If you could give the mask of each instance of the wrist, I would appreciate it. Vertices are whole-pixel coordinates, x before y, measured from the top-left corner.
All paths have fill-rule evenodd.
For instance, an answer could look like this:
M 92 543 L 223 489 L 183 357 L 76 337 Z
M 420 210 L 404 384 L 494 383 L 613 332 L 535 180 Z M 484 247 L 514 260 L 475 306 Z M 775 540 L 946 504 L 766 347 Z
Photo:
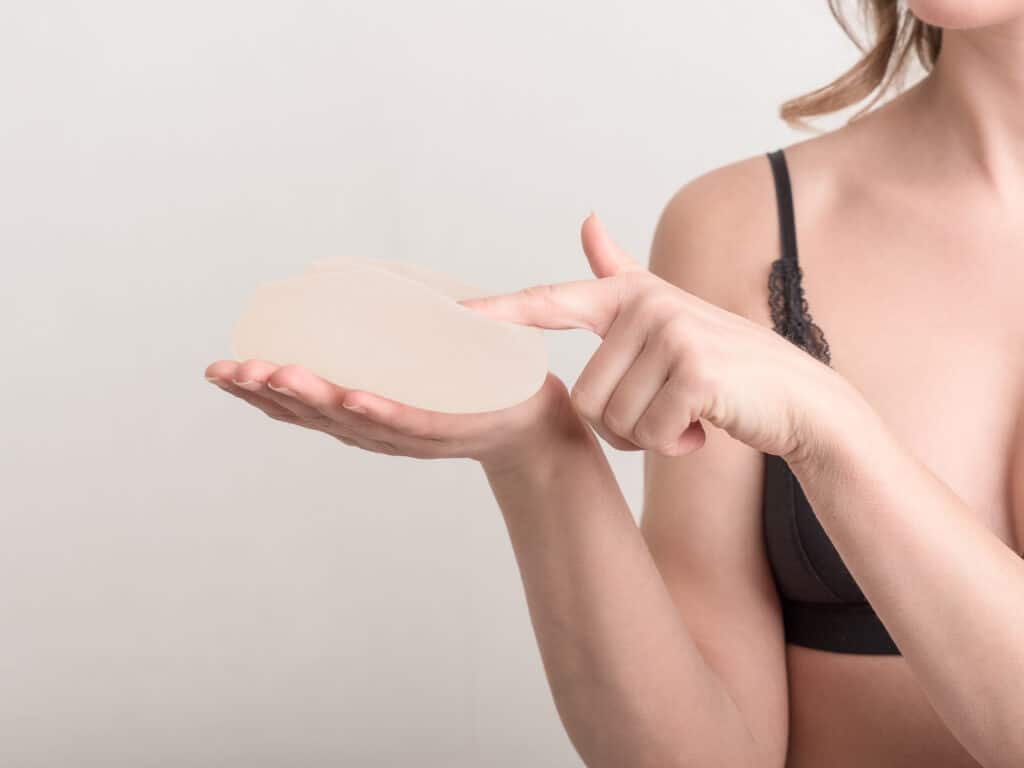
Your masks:
M 853 446 L 862 443 L 872 430 L 885 429 L 880 418 L 861 393 L 852 383 L 829 368 L 831 376 L 829 384 L 823 388 L 824 395 L 815 399 L 816 406 L 806 409 L 797 446 L 793 452 L 783 457 L 792 469 L 812 473 L 820 472 L 842 458 Z
M 525 479 L 545 474 L 551 471 L 559 457 L 580 445 L 597 442 L 592 430 L 581 418 L 574 408 L 568 391 L 559 380 L 552 388 L 546 405 L 519 439 L 503 443 L 500 448 L 478 460 L 485 473 L 492 479 L 515 476 Z

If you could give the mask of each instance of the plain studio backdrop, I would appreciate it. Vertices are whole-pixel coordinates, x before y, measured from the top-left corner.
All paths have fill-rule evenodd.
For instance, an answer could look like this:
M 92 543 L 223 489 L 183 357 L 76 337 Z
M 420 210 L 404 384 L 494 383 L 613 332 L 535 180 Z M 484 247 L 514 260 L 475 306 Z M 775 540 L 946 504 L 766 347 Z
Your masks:
M 428 461 L 373 454 L 268 418 L 203 381 L 206 364 L 229 355 L 228 331 L 256 284 L 302 271 L 311 260 L 344 254 L 410 260 L 497 292 L 592 277 L 579 242 L 580 223 L 593 207 L 625 248 L 645 262 L 658 214 L 678 187 L 708 169 L 800 139 L 777 116 L 778 104 L 837 75 L 858 57 L 821 2 L 468 2 L 210 2 L 4 0 L 0 10 L 0 332 L 6 401 L 0 510 L 0 766 L 6 768 L 193 766 L 581 766 L 552 703 L 503 519 L 479 466 L 465 459 Z M 570 386 L 600 341 L 586 331 L 545 331 L 553 370 Z M 605 447 L 636 518 L 641 512 L 642 456 Z

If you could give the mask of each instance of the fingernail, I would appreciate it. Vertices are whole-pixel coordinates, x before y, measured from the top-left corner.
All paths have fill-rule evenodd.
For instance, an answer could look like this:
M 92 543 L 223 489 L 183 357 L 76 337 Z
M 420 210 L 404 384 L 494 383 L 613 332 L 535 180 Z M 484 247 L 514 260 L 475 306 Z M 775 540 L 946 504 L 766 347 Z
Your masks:
M 361 414 L 366 413 L 366 408 L 362 406 L 357 404 L 343 403 L 343 407 L 357 413 Z
M 267 383 L 268 388 L 277 393 L 290 397 L 295 397 L 294 392 L 284 387 L 277 387 L 272 384 Z
M 233 384 L 249 391 L 256 391 L 262 388 L 262 384 L 259 382 L 254 380 L 238 381 L 233 379 Z

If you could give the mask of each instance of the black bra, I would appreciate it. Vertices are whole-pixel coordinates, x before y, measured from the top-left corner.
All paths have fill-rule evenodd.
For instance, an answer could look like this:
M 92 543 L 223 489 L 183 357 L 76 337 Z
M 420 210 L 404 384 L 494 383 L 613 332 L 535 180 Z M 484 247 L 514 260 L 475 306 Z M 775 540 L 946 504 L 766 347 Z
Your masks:
M 901 654 L 889 634 L 866 599 L 819 522 L 793 472 L 781 457 L 764 453 L 763 522 L 767 554 L 782 605 L 786 642 L 829 651 L 862 654 Z M 781 240 L 781 255 L 772 263 L 769 279 L 769 302 L 772 320 L 776 331 L 827 365 L 831 365 L 829 348 L 821 329 L 812 322 L 801 284 L 801 271 L 798 261 L 792 192 L 784 152 L 779 149 L 768 153 L 774 180 Z

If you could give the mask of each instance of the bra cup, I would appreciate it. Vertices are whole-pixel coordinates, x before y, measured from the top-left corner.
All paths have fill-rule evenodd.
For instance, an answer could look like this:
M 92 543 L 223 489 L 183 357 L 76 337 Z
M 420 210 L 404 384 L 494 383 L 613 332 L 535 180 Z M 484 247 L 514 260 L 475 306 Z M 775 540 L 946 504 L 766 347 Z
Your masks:
M 795 478 L 783 458 L 770 454 L 764 454 L 763 530 L 768 559 L 780 594 L 784 598 L 803 602 L 838 603 L 843 600 L 818 573 L 803 544 L 799 521 L 796 514 L 797 486 Z
M 785 471 L 792 478 L 793 492 L 793 513 L 796 522 L 800 543 L 812 568 L 817 576 L 841 602 L 866 602 L 865 596 L 822 526 L 792 471 L 786 464 Z

